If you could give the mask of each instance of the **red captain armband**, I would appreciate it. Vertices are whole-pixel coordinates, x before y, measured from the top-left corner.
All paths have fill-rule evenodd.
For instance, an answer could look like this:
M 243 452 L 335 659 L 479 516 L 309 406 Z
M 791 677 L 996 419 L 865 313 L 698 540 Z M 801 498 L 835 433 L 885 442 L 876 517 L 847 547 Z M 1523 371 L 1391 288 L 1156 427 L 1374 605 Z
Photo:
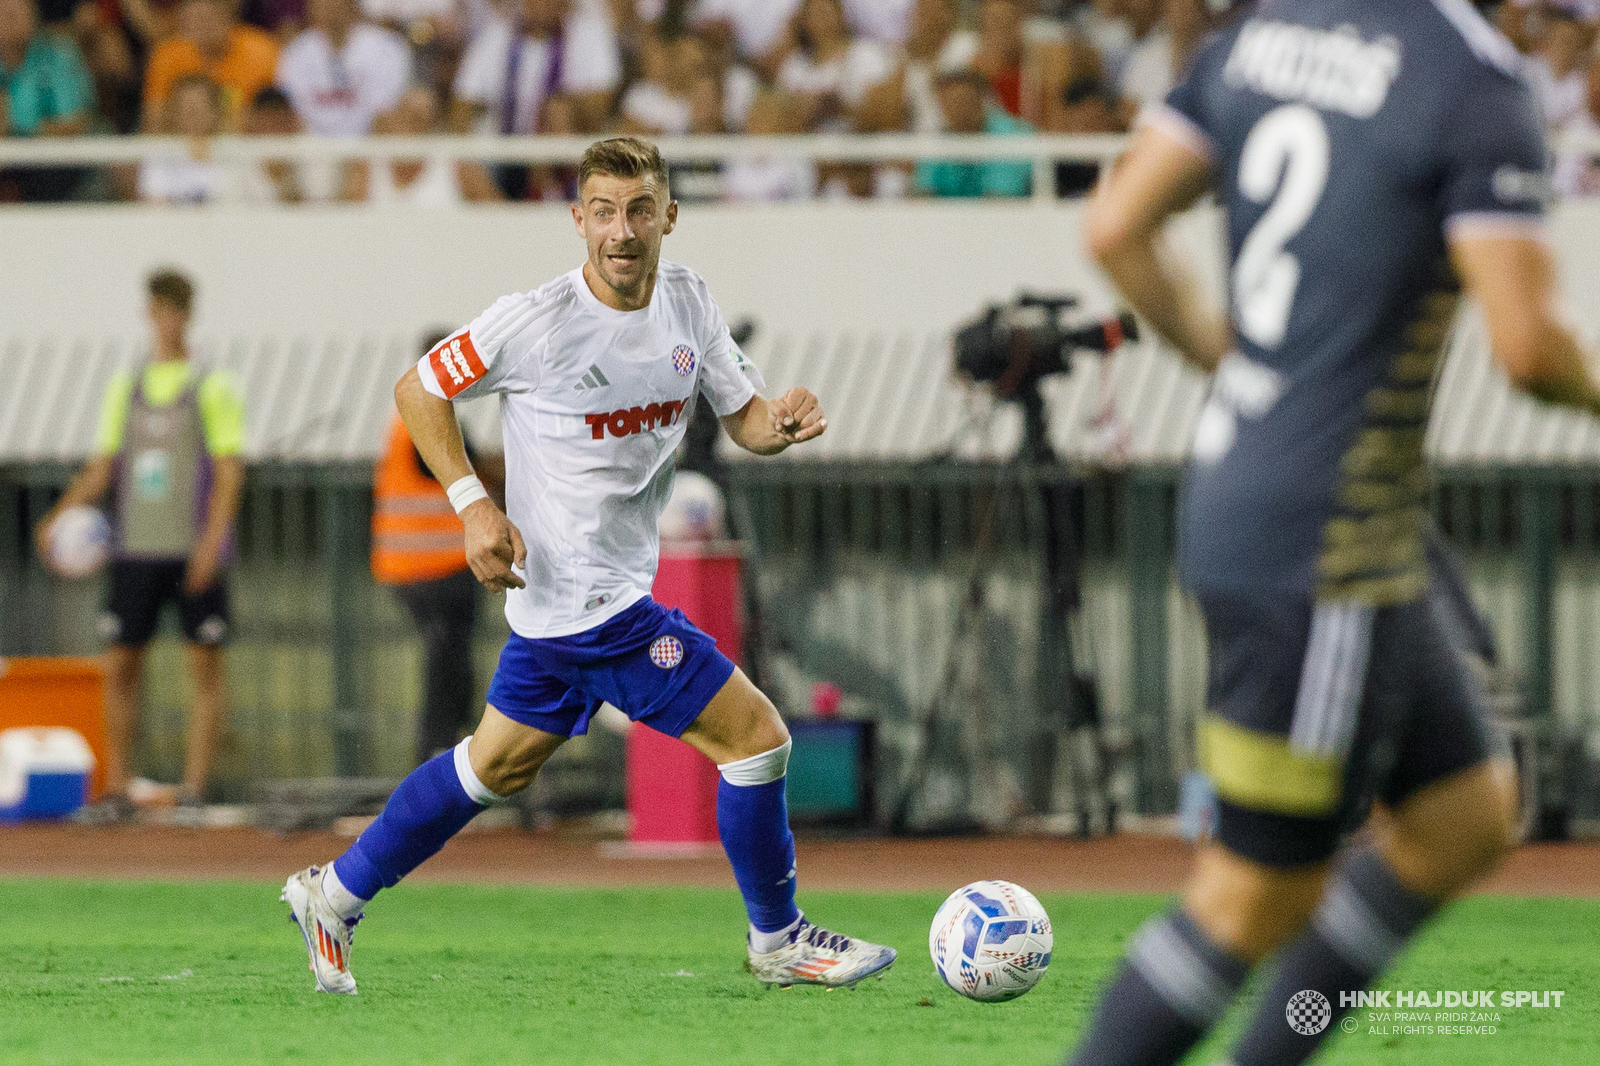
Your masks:
M 464 330 L 445 339 L 428 353 L 428 363 L 447 399 L 452 399 L 484 376 L 487 370 L 474 347 L 468 330 Z

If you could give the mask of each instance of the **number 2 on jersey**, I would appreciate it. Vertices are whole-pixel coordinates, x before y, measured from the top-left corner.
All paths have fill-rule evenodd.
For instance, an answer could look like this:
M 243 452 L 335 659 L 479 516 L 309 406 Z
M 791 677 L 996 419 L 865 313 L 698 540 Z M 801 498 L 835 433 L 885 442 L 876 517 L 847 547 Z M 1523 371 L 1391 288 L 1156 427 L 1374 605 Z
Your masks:
M 1241 151 L 1237 182 L 1241 196 L 1268 207 L 1244 240 L 1232 272 L 1233 301 L 1238 328 L 1244 337 L 1263 348 L 1276 348 L 1284 338 L 1301 273 L 1300 263 L 1284 246 L 1305 227 L 1324 190 L 1329 172 L 1330 143 L 1323 119 L 1314 108 L 1299 104 L 1278 107 L 1264 115 L 1252 128 Z

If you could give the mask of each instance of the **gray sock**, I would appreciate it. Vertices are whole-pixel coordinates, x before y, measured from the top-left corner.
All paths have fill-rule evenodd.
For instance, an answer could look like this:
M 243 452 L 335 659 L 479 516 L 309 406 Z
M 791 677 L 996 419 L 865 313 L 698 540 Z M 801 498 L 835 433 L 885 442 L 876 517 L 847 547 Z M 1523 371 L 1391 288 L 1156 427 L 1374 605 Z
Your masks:
M 1341 1007 L 1340 993 L 1365 991 L 1434 912 L 1438 905 L 1404 888 L 1387 862 L 1370 848 L 1351 855 L 1332 879 L 1306 933 L 1280 952 L 1276 973 L 1251 1024 L 1237 1046 L 1232 1059 L 1235 1066 L 1295 1066 L 1309 1057 L 1334 1030 L 1349 1007 Z M 1328 1004 L 1325 1012 L 1318 996 Z
M 1103 996 L 1091 1028 L 1074 1052 L 1071 1066 L 1168 1066 L 1179 1061 L 1224 1014 L 1249 972 L 1249 966 L 1217 946 L 1180 908 L 1148 921 L 1133 938 L 1124 969 Z

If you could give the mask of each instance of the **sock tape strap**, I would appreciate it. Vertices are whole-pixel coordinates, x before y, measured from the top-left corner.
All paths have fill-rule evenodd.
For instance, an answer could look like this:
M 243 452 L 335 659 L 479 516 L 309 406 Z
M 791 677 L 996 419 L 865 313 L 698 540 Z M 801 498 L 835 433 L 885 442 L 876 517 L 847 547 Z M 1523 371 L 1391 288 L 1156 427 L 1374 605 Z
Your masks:
M 786 740 L 781 746 L 766 752 L 740 760 L 718 765 L 722 777 L 730 784 L 745 787 L 767 784 L 784 778 L 792 746 L 792 740 Z

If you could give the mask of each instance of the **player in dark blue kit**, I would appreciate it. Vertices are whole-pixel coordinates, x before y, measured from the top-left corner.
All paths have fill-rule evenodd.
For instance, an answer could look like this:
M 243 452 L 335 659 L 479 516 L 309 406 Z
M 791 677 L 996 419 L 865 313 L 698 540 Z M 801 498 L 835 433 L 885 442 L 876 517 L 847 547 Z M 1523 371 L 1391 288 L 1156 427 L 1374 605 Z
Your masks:
M 1424 437 L 1442 345 L 1463 289 L 1483 305 L 1495 355 L 1514 383 L 1547 400 L 1600 413 L 1600 394 L 1571 335 L 1554 315 L 1553 264 L 1541 236 L 1546 159 L 1539 117 L 1513 48 L 1463 0 L 1280 0 L 1261 4 L 1209 41 L 1166 104 L 1146 114 L 1129 150 L 1097 194 L 1087 220 L 1087 245 L 1126 297 L 1171 344 L 1215 378 L 1181 505 L 1180 570 L 1205 614 L 1210 649 L 1209 710 L 1199 724 L 1198 751 L 1222 801 L 1215 842 L 1203 848 L 1181 904 L 1141 928 L 1072 1061 L 1083 1066 L 1176 1063 L 1222 1015 L 1254 965 L 1276 955 L 1276 971 L 1259 1010 L 1231 1055 L 1235 1066 L 1301 1063 L 1338 1024 L 1342 993 L 1367 989 L 1432 914 L 1495 864 L 1511 842 L 1512 772 L 1482 713 L 1480 694 L 1426 598 Z M 1158 251 L 1162 223 L 1214 187 L 1226 212 L 1230 268 L 1227 316 L 1213 314 Z M 1332 864 L 1342 838 L 1377 804 L 1372 833 Z

